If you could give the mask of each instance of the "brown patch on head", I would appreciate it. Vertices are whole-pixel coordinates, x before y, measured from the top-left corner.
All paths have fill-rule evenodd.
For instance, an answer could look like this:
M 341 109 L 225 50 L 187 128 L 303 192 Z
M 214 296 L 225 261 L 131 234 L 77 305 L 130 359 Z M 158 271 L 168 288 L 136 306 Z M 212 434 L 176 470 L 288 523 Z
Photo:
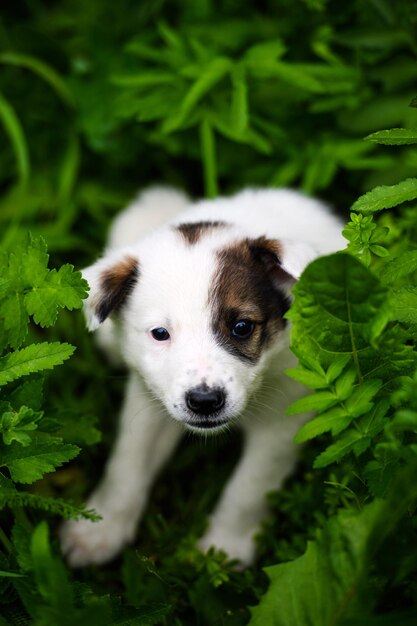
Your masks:
M 221 221 L 198 221 L 200 222 L 188 223 L 184 223 L 177 226 L 175 228 L 182 236 L 188 244 L 192 245 L 199 241 L 202 236 L 212 233 L 215 230 L 219 228 L 224 228 L 227 224 Z
M 139 265 L 137 259 L 127 255 L 125 258 L 103 272 L 101 276 L 101 294 L 96 311 L 97 316 L 100 322 L 103 322 L 112 312 L 120 309 L 132 291 L 138 279 L 139 273 Z
M 218 252 L 219 268 L 210 298 L 210 303 L 214 310 L 213 330 L 219 342 L 231 353 L 244 360 L 254 363 L 258 361 L 264 348 L 268 347 L 277 335 L 286 326 L 286 321 L 283 317 L 290 305 L 290 300 L 283 288 L 284 283 L 288 284 L 292 279 L 280 266 L 281 247 L 278 241 L 260 237 L 256 239 L 245 239 L 226 247 Z M 253 322 L 253 332 L 246 339 L 233 336 L 233 326 L 240 320 L 249 320 Z

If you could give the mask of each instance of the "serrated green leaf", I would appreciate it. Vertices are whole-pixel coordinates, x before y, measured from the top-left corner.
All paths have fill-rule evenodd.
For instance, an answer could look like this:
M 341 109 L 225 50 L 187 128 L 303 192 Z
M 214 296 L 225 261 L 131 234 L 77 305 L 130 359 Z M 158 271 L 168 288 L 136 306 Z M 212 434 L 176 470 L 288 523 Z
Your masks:
M 299 366 L 298 368 L 290 368 L 285 370 L 285 374 L 291 378 L 311 388 L 316 389 L 326 388 L 328 386 L 328 382 L 323 374 L 318 373 Z
M 3 451 L 0 461 L 0 466 L 7 467 L 13 480 L 17 482 L 28 484 L 32 483 L 41 478 L 46 473 L 53 471 L 64 463 L 75 458 L 79 453 L 81 449 L 76 446 L 68 444 L 63 444 L 61 440 L 38 435 L 33 437 L 32 441 L 28 446 L 24 447 L 14 442 Z
M 343 407 L 338 406 L 332 408 L 306 423 L 298 432 L 294 440 L 297 443 L 302 443 L 316 437 L 324 432 L 331 431 L 333 435 L 336 435 L 343 431 L 351 422 L 352 418 Z
M 387 145 L 405 145 L 417 143 L 417 129 L 395 128 L 392 129 L 379 131 L 371 134 L 365 137 L 365 141 Z
M 354 385 L 357 375 L 355 368 L 351 367 L 346 371 L 336 380 L 335 387 L 335 391 L 336 395 L 340 401 L 346 400 L 350 395 L 353 389 Z
M 351 359 L 350 355 L 337 355 L 332 361 L 326 373 L 326 378 L 329 384 L 330 383 L 334 382 L 341 374 Z
M 47 369 L 51 369 L 57 365 L 61 364 L 73 354 L 75 347 L 65 343 L 50 343 L 45 342 L 30 345 L 0 358 L 0 387 L 23 376 L 41 371 Z
M 34 286 L 32 290 L 25 295 L 25 303 L 28 313 L 32 315 L 35 322 L 43 327 L 51 326 L 56 321 L 58 310 L 58 306 L 66 308 L 70 310 L 81 308 L 82 304 L 82 299 L 87 296 L 87 282 L 82 277 L 81 272 L 74 272 L 72 265 L 66 264 L 61 267 L 58 272 L 55 270 L 51 270 L 39 286 Z
M 417 179 L 413 178 L 409 178 L 397 184 L 389 186 L 382 186 L 376 187 L 362 196 L 352 205 L 351 210 L 365 214 L 373 213 L 383 209 L 391 208 L 407 201 L 413 200 L 417 198 Z
M 28 314 L 24 305 L 24 299 L 22 293 L 10 290 L 10 292 L 0 305 L 0 315 L 3 319 L 4 329 L 6 336 L 7 345 L 15 349 L 21 345 L 27 336 L 29 319 Z
M 34 376 L 30 379 L 23 382 L 12 392 L 10 394 L 8 398 L 14 409 L 17 410 L 23 405 L 27 406 L 35 411 L 39 411 L 42 405 L 44 380 L 43 375 Z
M 363 383 L 357 386 L 353 392 L 344 404 L 349 414 L 353 417 L 358 417 L 369 411 L 373 405 L 371 401 L 379 391 L 382 385 L 382 381 L 375 379 Z
M 398 279 L 417 271 L 417 250 L 413 250 L 411 251 L 405 252 L 396 258 L 382 266 L 380 273 L 381 282 L 385 285 L 395 283 Z
M 42 412 L 36 412 L 25 406 L 21 406 L 18 412 L 14 411 L 7 411 L 3 413 L 0 422 L 0 431 L 2 434 L 4 445 L 10 445 L 15 441 L 23 446 L 29 446 L 32 440 L 32 437 L 29 433 L 37 429 L 38 425 L 37 423 L 42 416 Z
M 288 408 L 286 412 L 287 415 L 294 415 L 296 414 L 314 411 L 323 411 L 329 408 L 338 402 L 337 396 L 332 391 L 320 391 L 316 393 L 300 399 L 292 403 Z
M 347 454 L 353 450 L 355 446 L 363 437 L 361 433 L 354 429 L 350 429 L 345 433 L 318 456 L 315 460 L 313 466 L 315 468 L 322 468 L 339 461 Z
M 394 291 L 391 303 L 392 308 L 391 313 L 391 319 L 400 321 L 409 324 L 413 324 L 417 323 L 417 287 L 406 287 Z
M 65 519 L 77 519 L 82 518 L 97 521 L 101 519 L 93 510 L 86 510 L 84 506 L 78 506 L 71 503 L 70 501 L 54 497 L 47 497 L 21 490 L 18 490 L 11 480 L 6 478 L 0 474 L 0 509 L 7 507 L 13 508 L 20 507 L 25 507 L 46 512 L 60 516 Z M 14 528 L 13 533 L 15 546 L 18 550 L 19 563 L 23 569 L 29 569 L 23 565 L 23 561 L 29 567 L 28 556 L 28 539 L 26 526 L 20 533 Z M 14 537 L 17 532 L 20 537 Z
M 48 273 L 48 266 L 49 256 L 47 252 L 46 244 L 42 237 L 36 238 L 30 236 L 30 242 L 26 252 L 22 256 L 20 271 L 22 279 L 23 285 L 25 288 L 32 287 L 39 287 L 44 281 Z

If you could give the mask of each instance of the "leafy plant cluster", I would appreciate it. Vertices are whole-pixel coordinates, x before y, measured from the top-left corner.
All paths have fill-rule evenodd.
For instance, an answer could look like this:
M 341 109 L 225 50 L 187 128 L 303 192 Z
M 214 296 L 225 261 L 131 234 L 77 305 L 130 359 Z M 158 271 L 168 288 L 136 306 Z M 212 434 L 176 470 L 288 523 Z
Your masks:
M 411 624 L 415 619 L 417 604 L 415 535 L 416 531 L 417 425 L 415 406 L 417 365 L 414 341 L 417 318 L 415 277 L 417 269 L 416 240 L 393 256 L 390 249 L 371 242 L 373 235 L 384 241 L 390 237 L 389 228 L 375 225 L 374 212 L 417 199 L 416 179 L 409 179 L 394 186 L 377 187 L 357 200 L 352 207 L 351 220 L 343 232 L 349 241 L 347 252 L 320 258 L 309 265 L 294 288 L 295 301 L 288 315 L 293 324 L 292 348 L 299 360 L 298 367 L 287 371 L 289 376 L 313 389 L 314 393 L 293 403 L 288 410 L 289 414 L 314 411 L 315 416 L 300 429 L 295 439 L 300 444 L 329 432 L 312 467 L 319 469 L 338 464 L 328 486 L 348 494 L 343 507 L 326 521 L 315 542 L 309 544 L 306 553 L 295 561 L 269 568 L 270 588 L 252 614 L 251 624 L 273 623 L 278 624 Z M 395 129 L 376 134 L 394 146 L 406 135 L 411 143 L 413 130 Z M 386 601 L 393 594 L 402 597 L 401 610 L 389 612 Z M 320 579 L 313 585 L 308 585 L 316 570 Z M 390 559 L 381 555 L 389 548 Z
M 415 3 L 357 0 L 342 5 L 334 0 L 266 0 L 237 6 L 234 0 L 131 2 L 63 0 L 51 4 L 17 1 L 5 6 L 0 23 L 0 239 L 2 247 L 0 283 L 0 587 L 0 625 L 111 624 L 215 625 L 272 624 L 371 626 L 414 624 L 417 604 L 416 503 L 417 364 L 415 354 L 417 253 L 415 60 L 417 48 Z M 259 565 L 239 574 L 221 553 L 200 554 L 194 547 L 221 488 L 239 453 L 239 442 L 229 440 L 207 446 L 188 440 L 156 486 L 135 546 L 111 566 L 70 573 L 61 558 L 55 535 L 62 518 L 95 515 L 80 504 L 97 481 L 114 431 L 126 373 L 109 369 L 87 336 L 80 309 L 87 286 L 72 266 L 84 267 L 100 254 L 109 220 L 137 190 L 154 182 L 174 184 L 197 196 L 210 196 L 251 185 L 269 186 L 292 185 L 327 199 L 340 208 L 353 206 L 345 231 L 347 251 L 312 262 L 297 284 L 292 312 L 293 346 L 300 365 L 288 374 L 309 387 L 313 393 L 291 407 L 291 412 L 314 411 L 315 416 L 297 434 L 302 446 L 299 469 L 283 490 L 270 496 L 272 515 L 259 538 Z M 44 237 L 57 270 L 48 268 L 48 256 Z

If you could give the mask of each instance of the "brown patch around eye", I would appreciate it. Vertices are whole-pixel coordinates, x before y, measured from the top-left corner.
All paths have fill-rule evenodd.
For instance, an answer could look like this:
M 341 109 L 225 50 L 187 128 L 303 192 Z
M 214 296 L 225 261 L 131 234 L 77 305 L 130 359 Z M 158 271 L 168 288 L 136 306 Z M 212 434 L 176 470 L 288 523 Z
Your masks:
M 128 256 L 122 260 L 103 272 L 101 279 L 101 296 L 97 306 L 97 316 L 102 323 L 113 311 L 117 311 L 124 303 L 132 291 L 139 277 L 139 263 L 134 257 Z
M 245 239 L 218 251 L 218 269 L 210 296 L 210 303 L 214 314 L 213 329 L 217 339 L 229 352 L 246 361 L 256 363 L 265 348 L 269 346 L 280 331 L 285 327 L 286 321 L 283 317 L 290 304 L 290 300 L 277 284 L 275 268 L 279 266 L 279 257 L 280 251 L 279 242 L 261 237 L 257 239 Z M 232 336 L 233 324 L 243 319 L 254 321 L 254 330 L 247 339 L 240 339 Z
M 192 245 L 199 241 L 201 237 L 212 232 L 217 229 L 226 227 L 228 225 L 224 222 L 220 221 L 200 221 L 193 223 L 184 223 L 177 226 L 175 228 L 183 237 L 187 244 Z

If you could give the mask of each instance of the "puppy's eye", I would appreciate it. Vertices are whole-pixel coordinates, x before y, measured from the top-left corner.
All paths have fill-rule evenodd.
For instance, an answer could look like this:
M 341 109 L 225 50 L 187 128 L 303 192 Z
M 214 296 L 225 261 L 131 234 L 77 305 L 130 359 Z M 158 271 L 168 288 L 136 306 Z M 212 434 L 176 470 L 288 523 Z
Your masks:
M 254 323 L 250 320 L 246 320 L 242 319 L 237 321 L 232 328 L 232 336 L 239 339 L 245 339 L 249 337 L 252 333 L 254 329 Z
M 158 341 L 165 341 L 169 339 L 170 335 L 166 328 L 162 327 L 158 327 L 151 330 L 151 334 L 154 339 Z

